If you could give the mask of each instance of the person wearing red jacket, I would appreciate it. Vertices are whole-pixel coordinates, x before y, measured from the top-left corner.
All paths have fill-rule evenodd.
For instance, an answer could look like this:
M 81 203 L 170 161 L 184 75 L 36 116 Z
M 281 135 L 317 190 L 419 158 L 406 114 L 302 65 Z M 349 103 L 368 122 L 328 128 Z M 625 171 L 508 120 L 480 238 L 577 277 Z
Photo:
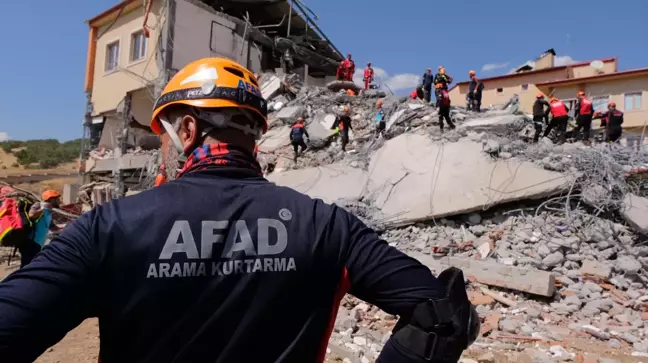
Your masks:
M 572 132 L 575 139 L 578 139 L 581 129 L 583 133 L 583 143 L 589 146 L 590 142 L 589 139 L 591 131 L 592 118 L 594 113 L 592 100 L 585 96 L 585 92 L 579 91 L 577 94 L 577 101 L 574 113 L 576 117 L 577 124 L 576 128 Z
M 564 143 L 566 135 L 566 130 L 569 117 L 568 115 L 569 109 L 564 103 L 564 102 L 553 97 L 549 101 L 550 107 L 550 112 L 552 116 L 552 119 L 549 124 L 545 131 L 543 136 L 547 137 L 553 128 L 557 128 L 558 134 L 558 143 Z
M 364 71 L 363 79 L 364 83 L 364 89 L 365 91 L 369 89 L 370 84 L 373 82 L 374 78 L 374 71 L 372 67 L 370 62 L 368 62 L 366 67 Z
M 346 59 L 340 63 L 337 72 L 337 79 L 344 81 L 353 81 L 353 75 L 355 71 L 355 64 L 353 60 L 352 61 L 352 56 L 349 52 Z

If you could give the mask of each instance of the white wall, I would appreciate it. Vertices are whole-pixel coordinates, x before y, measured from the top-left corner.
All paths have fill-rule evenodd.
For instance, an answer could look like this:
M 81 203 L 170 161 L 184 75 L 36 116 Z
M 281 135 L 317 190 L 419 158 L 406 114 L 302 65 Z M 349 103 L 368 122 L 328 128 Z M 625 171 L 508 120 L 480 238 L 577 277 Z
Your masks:
M 176 12 L 174 32 L 174 44 L 172 68 L 180 69 L 190 62 L 200 58 L 217 56 L 229 58 L 238 62 L 254 71 L 260 71 L 261 65 L 259 51 L 253 46 L 249 47 L 246 41 L 244 45 L 242 37 L 235 33 L 235 23 L 221 17 L 205 8 L 185 0 L 178 0 L 176 4 Z M 248 48 L 251 54 L 248 63 Z M 210 36 L 212 32 L 211 41 L 210 47 Z

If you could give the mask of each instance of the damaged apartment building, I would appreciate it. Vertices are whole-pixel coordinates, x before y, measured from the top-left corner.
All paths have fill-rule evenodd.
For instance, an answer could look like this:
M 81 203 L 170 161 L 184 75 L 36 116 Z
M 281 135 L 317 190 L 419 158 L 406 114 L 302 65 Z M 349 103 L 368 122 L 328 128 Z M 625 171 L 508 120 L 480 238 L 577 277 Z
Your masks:
M 142 189 L 147 171 L 155 168 L 159 140 L 148 129 L 154 102 L 167 81 L 180 69 L 193 60 L 211 56 L 227 57 L 258 73 L 269 72 L 297 74 L 305 84 L 323 85 L 334 77 L 338 63 L 344 58 L 313 20 L 316 16 L 309 8 L 298 0 L 282 1 L 270 0 L 251 3 L 247 1 L 187 0 L 125 0 L 87 21 L 89 34 L 85 87 L 87 106 L 84 122 L 83 160 L 81 168 L 85 183 L 102 184 L 102 196 L 92 197 L 96 203 L 118 196 L 130 189 Z

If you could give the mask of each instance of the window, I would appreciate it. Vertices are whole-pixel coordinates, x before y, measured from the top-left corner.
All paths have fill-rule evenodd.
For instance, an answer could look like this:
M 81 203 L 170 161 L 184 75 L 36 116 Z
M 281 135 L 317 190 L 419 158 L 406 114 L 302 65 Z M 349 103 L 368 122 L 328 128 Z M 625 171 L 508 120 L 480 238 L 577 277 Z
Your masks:
M 563 103 L 566 105 L 569 110 L 568 116 L 569 115 L 570 117 L 574 117 L 574 108 L 576 103 L 576 99 L 562 99 Z
M 527 91 L 529 87 L 529 85 L 527 84 L 522 84 L 521 87 L 522 91 Z
M 502 95 L 503 93 L 503 88 L 497 88 L 497 93 L 498 95 Z
M 107 72 L 116 70 L 119 64 L 119 41 L 116 41 L 107 45 L 106 50 L 105 70 Z
M 131 40 L 130 61 L 132 62 L 144 59 L 146 58 L 147 44 L 147 39 L 145 36 L 143 31 L 139 31 L 131 34 Z
M 603 112 L 607 111 L 607 105 L 609 101 L 609 96 L 599 96 L 597 97 L 593 97 L 592 99 L 593 107 L 594 111 L 599 112 Z
M 632 93 L 626 93 L 624 96 L 624 111 L 629 111 L 640 110 L 642 107 L 642 93 L 640 92 L 634 92 Z

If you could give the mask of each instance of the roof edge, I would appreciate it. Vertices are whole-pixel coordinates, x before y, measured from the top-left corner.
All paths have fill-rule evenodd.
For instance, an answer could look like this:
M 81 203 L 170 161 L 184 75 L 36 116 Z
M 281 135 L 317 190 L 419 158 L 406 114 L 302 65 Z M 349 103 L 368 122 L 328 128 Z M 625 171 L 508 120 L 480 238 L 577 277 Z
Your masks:
M 572 64 L 554 67 L 541 69 L 520 73 L 507 74 L 503 75 L 486 78 L 480 78 L 480 81 L 498 80 L 531 74 L 536 74 L 546 72 L 559 70 L 566 69 L 569 67 L 575 67 L 582 66 L 590 64 L 593 60 L 588 61 L 578 62 Z M 617 62 L 617 57 L 607 57 L 609 58 L 598 59 L 605 63 L 613 62 Z M 455 86 L 469 84 L 469 81 L 463 81 L 455 84 Z
M 594 76 L 575 78 L 563 80 L 545 82 L 536 84 L 536 86 L 548 87 L 550 86 L 577 83 L 600 79 L 607 79 L 605 78 L 613 79 L 617 77 L 622 77 L 632 75 L 646 73 L 644 74 L 648 75 L 648 67 L 644 68 L 633 69 L 611 73 L 603 74 L 598 75 Z
M 85 21 L 85 23 L 91 26 L 98 21 L 111 15 L 131 4 L 137 2 L 137 0 L 123 0 L 114 6 L 89 19 Z M 153 1 L 155 0 L 150 0 Z

